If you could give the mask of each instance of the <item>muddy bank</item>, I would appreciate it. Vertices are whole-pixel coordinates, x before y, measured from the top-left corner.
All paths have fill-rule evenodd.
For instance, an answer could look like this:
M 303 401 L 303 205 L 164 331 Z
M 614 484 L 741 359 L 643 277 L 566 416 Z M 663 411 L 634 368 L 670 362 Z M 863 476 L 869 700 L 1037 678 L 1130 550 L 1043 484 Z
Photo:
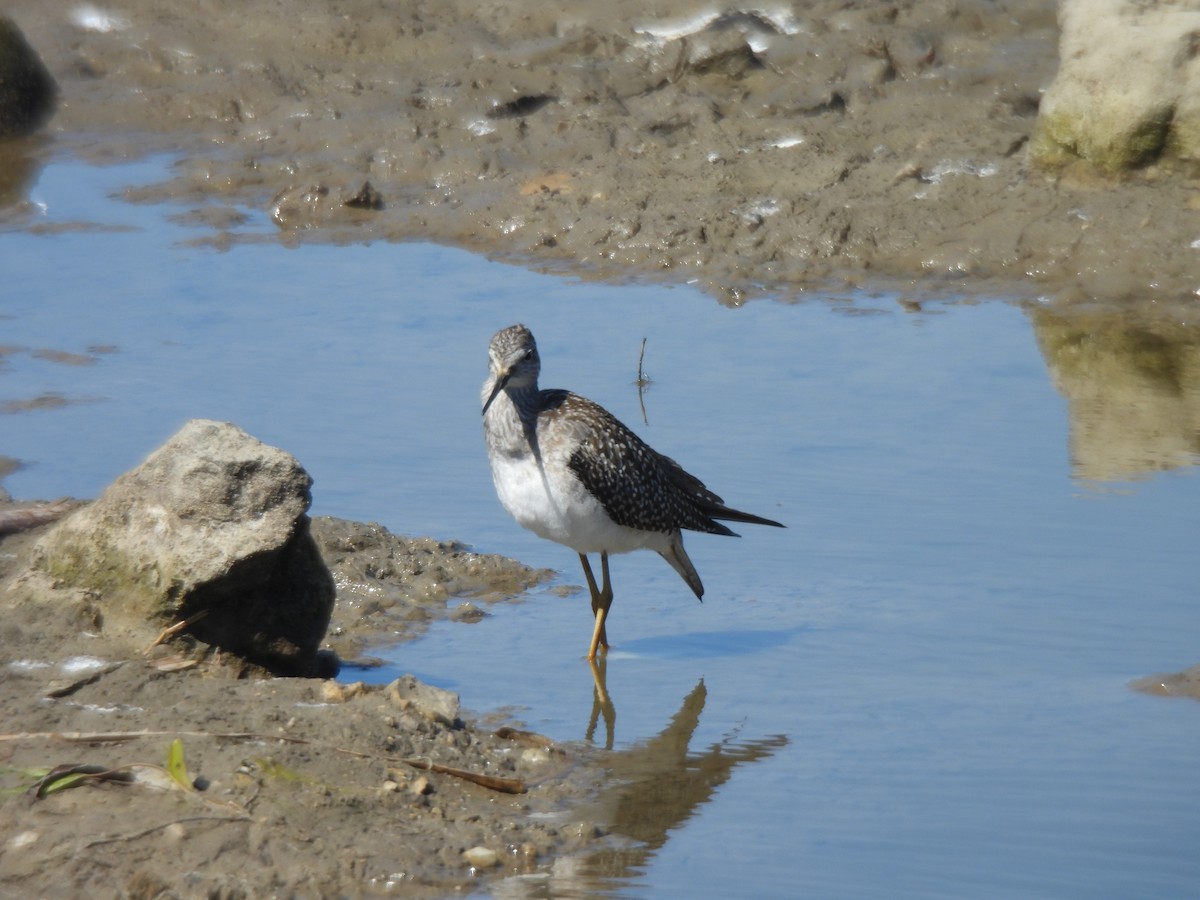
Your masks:
M 0 896 L 376 896 L 439 897 L 489 887 L 511 896 L 584 895 L 633 873 L 741 766 L 768 758 L 788 742 L 782 735 L 737 736 L 696 750 L 688 746 L 706 705 L 703 681 L 686 694 L 659 734 L 632 748 L 601 754 L 596 746 L 612 746 L 616 712 L 606 690 L 603 661 L 593 669 L 597 692 L 586 742 L 565 743 L 525 731 L 517 721 L 458 709 L 456 696 L 408 678 L 372 680 L 371 660 L 355 658 L 363 646 L 417 638 L 431 622 L 450 617 L 466 626 L 546 580 L 550 573 L 448 542 L 396 537 L 380 527 L 318 517 L 311 530 L 339 588 L 326 649 L 348 663 L 341 682 L 310 678 L 270 678 L 186 635 L 155 646 L 155 628 L 107 622 L 96 604 L 5 603 L 0 642 Z M 0 533 L 0 582 L 23 569 L 44 527 Z M 171 777 L 173 741 L 178 740 L 185 774 Z M 0 526 L 30 524 L 8 514 L 14 507 L 0 503 Z
M 1055 4 L 1046 0 L 849 3 L 830 0 L 764 12 L 701 3 L 525 4 L 414 3 L 387 10 L 369 2 L 258 4 L 232 11 L 218 5 L 130 2 L 108 9 L 45 7 L 19 0 L 9 9 L 60 84 L 60 106 L 45 143 L 27 151 L 41 161 L 63 146 L 98 161 L 159 150 L 179 153 L 172 181 L 132 192 L 135 200 L 182 201 L 213 228 L 214 244 L 263 239 L 240 232 L 247 216 L 270 215 L 283 241 L 438 240 L 604 278 L 646 277 L 698 282 L 726 303 L 737 303 L 768 290 L 794 296 L 833 285 L 890 288 L 917 295 L 945 291 L 1136 300 L 1189 298 L 1200 276 L 1200 263 L 1188 244 L 1196 227 L 1195 184 L 1152 164 L 1119 184 L 1076 168 L 1051 176 L 1029 170 L 1025 156 L 1041 96 L 1058 67 Z
M 243 661 L 186 638 L 153 647 L 154 629 L 107 624 L 96 606 L 83 603 L 51 611 L 39 603 L 5 605 L 0 673 L 0 758 L 4 812 L 0 835 L 0 894 L 7 896 L 261 896 L 276 892 L 297 896 L 388 894 L 442 896 L 493 875 L 529 874 L 600 839 L 598 826 L 569 817 L 569 802 L 596 793 L 599 775 L 587 746 L 559 745 L 547 738 L 476 722 L 443 692 L 408 684 L 386 687 L 312 679 L 247 677 Z M 546 573 L 447 543 L 397 538 L 378 527 L 322 518 L 313 532 L 341 587 L 330 643 L 347 657 L 364 642 L 410 639 L 438 617 L 463 617 L 464 601 L 482 616 L 489 605 L 544 580 Z M 112 774 L 38 796 L 38 779 L 51 767 L 75 764 Z M 0 580 L 22 568 L 39 529 L 10 533 L 0 541 Z M 189 779 L 201 789 L 187 789 L 164 775 L 170 743 L 181 740 Z

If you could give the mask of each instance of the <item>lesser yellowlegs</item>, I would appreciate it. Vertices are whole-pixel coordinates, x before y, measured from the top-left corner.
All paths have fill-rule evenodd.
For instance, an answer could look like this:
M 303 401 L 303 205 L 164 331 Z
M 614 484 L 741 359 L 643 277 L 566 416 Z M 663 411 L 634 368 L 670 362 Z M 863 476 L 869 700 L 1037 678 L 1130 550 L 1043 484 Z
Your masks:
M 534 337 L 524 325 L 514 325 L 495 334 L 489 345 L 489 375 L 482 388 L 484 431 L 495 487 L 502 504 L 517 522 L 540 536 L 568 546 L 579 554 L 590 592 L 595 624 L 587 658 L 594 660 L 598 647 L 608 648 L 605 621 L 613 598 L 607 556 L 644 548 L 655 550 L 677 571 L 699 599 L 705 589 L 683 545 L 681 529 L 731 536 L 737 535 L 716 519 L 782 527 L 781 523 L 726 507 L 723 500 L 671 459 L 655 451 L 600 405 L 564 389 L 539 390 L 540 361 Z M 599 552 L 603 584 L 598 588 L 588 557 Z

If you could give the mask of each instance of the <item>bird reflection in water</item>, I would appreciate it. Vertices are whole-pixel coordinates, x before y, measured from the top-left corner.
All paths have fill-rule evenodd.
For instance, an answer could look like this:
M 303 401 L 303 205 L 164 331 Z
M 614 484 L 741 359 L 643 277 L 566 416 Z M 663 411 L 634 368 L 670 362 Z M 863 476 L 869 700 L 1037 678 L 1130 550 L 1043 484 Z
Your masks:
M 593 705 L 586 734 L 586 741 L 594 742 L 596 728 L 602 716 L 606 728 L 605 749 L 612 750 L 614 743 L 616 713 L 606 686 L 607 656 L 590 659 L 589 662 L 594 684 Z
M 668 839 L 670 833 L 700 810 L 741 765 L 767 759 L 790 742 L 785 734 L 746 739 L 737 730 L 699 752 L 688 751 L 708 694 L 703 679 L 683 699 L 678 711 L 656 736 L 605 757 L 609 788 L 602 791 L 589 813 L 611 833 L 631 840 L 619 846 L 611 846 L 589 855 L 575 876 L 597 887 L 597 882 L 629 878 L 642 870 Z M 601 719 L 605 722 L 605 749 L 614 747 L 615 705 L 605 683 L 606 661 L 602 658 L 593 662 L 594 695 L 587 737 L 591 741 Z

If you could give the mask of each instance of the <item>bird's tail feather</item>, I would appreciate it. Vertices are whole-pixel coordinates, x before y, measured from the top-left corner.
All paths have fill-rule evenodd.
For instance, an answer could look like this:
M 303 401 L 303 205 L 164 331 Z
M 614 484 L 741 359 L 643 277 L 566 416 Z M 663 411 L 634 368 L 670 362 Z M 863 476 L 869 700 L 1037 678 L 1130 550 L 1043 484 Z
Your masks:
M 714 509 L 704 509 L 705 513 L 712 518 L 723 520 L 778 527 L 786 527 L 782 523 L 752 514 L 729 508 L 722 505 Z
M 710 490 L 697 478 L 689 473 L 670 457 L 658 453 L 659 460 L 663 465 L 669 479 L 688 496 L 689 500 L 697 511 L 710 519 L 726 520 L 777 527 L 786 527 L 782 523 L 731 508 L 725 505 L 721 497 Z M 684 526 L 690 528 L 728 536 L 737 536 L 733 531 L 715 523 L 709 523 L 711 527 L 698 528 L 693 525 Z

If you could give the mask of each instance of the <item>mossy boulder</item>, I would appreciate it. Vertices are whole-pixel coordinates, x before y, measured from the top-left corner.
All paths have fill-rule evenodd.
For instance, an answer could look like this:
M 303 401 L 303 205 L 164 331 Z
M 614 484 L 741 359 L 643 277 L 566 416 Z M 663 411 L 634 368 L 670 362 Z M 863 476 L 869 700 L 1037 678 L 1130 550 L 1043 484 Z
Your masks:
M 1191 162 L 1200 161 L 1200 60 L 1196 35 L 1200 33 L 1200 7 L 1195 3 L 1143 2 L 1139 0 L 1063 0 L 1060 6 L 1060 69 L 1040 105 L 1038 120 L 1029 151 L 1032 163 L 1054 168 L 1082 159 L 1111 174 L 1135 168 L 1167 156 Z
M 193 636 L 283 673 L 304 674 L 312 669 L 332 611 L 336 589 L 308 528 L 311 478 L 290 453 L 265 445 L 231 424 L 194 419 L 135 469 L 121 476 L 94 502 L 62 520 L 36 544 L 29 576 L 21 580 L 27 592 L 46 590 L 91 596 L 108 618 L 162 626 L 188 619 Z

